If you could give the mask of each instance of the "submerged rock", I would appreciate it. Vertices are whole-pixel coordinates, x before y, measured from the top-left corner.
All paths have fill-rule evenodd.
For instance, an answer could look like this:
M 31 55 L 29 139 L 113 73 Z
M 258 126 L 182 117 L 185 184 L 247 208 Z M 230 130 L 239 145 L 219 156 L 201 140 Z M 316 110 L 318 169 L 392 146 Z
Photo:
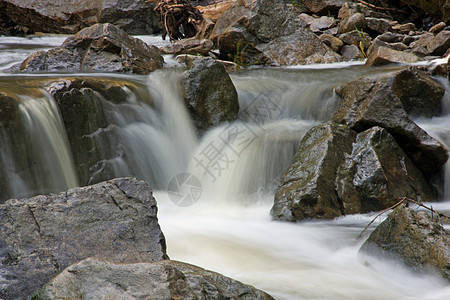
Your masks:
M 450 281 L 450 234 L 444 230 L 437 217 L 433 218 L 424 211 L 417 212 L 410 208 L 405 207 L 401 207 L 396 209 L 388 215 L 387 219 L 378 226 L 363 245 L 359 251 L 362 253 L 379 256 L 385 256 L 400 260 L 415 271 L 420 273 L 427 272 L 438 272 L 446 279 Z
M 192 60 L 188 69 L 183 74 L 183 83 L 185 99 L 187 107 L 198 130 L 202 132 L 223 122 L 230 122 L 237 119 L 239 108 L 238 95 L 235 87 L 225 68 L 221 63 L 209 58 Z
M 160 52 L 156 46 L 149 46 L 141 40 L 132 37 L 128 35 L 122 30 L 115 26 L 110 24 L 97 24 L 82 30 L 75 35 L 66 39 L 62 45 L 47 51 L 36 51 L 23 61 L 18 71 L 27 72 L 126 72 L 141 74 L 147 74 L 152 71 L 161 68 L 164 62 Z
M 18 200 L 13 198 L 0 206 L 0 217 L 3 221 L 0 227 L 0 259 L 1 263 L 0 274 L 0 297 L 6 299 L 27 299 L 39 288 L 57 274 L 67 267 L 85 258 L 92 257 L 123 263 L 153 262 L 167 259 L 165 239 L 158 223 L 156 201 L 153 197 L 151 188 L 144 182 L 131 178 L 121 178 L 86 187 L 75 188 L 63 193 Z
M 441 143 L 429 135 L 412 121 L 405 111 L 400 100 L 393 91 L 388 78 L 383 78 L 378 80 L 366 78 L 363 78 L 343 85 L 338 91 L 343 100 L 339 105 L 334 114 L 332 119 L 336 122 L 346 124 L 359 133 L 374 126 L 379 126 L 388 130 L 405 152 L 423 172 L 428 173 L 437 172 L 440 168 L 448 159 L 448 151 Z
M 32 298 L 36 300 L 59 299 L 75 298 L 80 299 L 151 299 L 157 300 L 178 299 L 248 299 L 269 300 L 273 299 L 271 296 L 253 287 L 211 271 L 185 263 L 169 260 L 153 263 L 121 264 L 116 264 L 94 259 L 86 259 L 69 267 L 43 287 Z
M 215 40 L 220 52 L 221 59 L 231 60 L 242 65 L 260 64 L 275 65 L 289 65 L 334 62 L 339 61 L 340 56 L 334 52 L 320 41 L 316 35 L 308 28 L 306 23 L 301 19 L 281 1 L 265 0 L 246 0 L 237 2 L 219 18 L 211 35 L 211 39 Z
M 348 127 L 344 125 L 332 124 L 325 124 L 313 128 L 307 132 L 303 139 L 291 165 L 283 177 L 279 186 L 275 194 L 275 201 L 271 213 L 273 218 L 277 220 L 292 221 L 300 220 L 308 218 L 328 219 L 343 215 L 343 209 L 335 191 L 335 181 L 337 169 L 343 162 L 345 157 L 345 153 L 351 153 L 352 144 L 356 137 L 356 133 Z
M 113 167 L 108 165 L 110 161 L 114 161 L 124 155 L 124 146 L 116 141 L 115 134 L 115 128 L 111 123 L 106 113 L 108 106 L 114 104 L 127 104 L 131 94 L 139 94 L 140 87 L 129 81 L 122 79 L 104 79 L 89 77 L 80 77 L 76 78 L 66 77 L 66 78 L 54 81 L 50 81 L 45 84 L 45 89 L 49 91 L 58 105 L 66 130 L 80 185 L 84 185 L 96 183 L 113 178 Z M 97 146 L 101 142 L 109 146 L 100 151 Z
M 354 143 L 351 154 L 346 156 L 345 161 L 337 171 L 336 187 L 339 198 L 343 204 L 345 214 L 363 213 L 385 209 L 397 203 L 401 197 L 415 198 L 419 201 L 430 201 L 434 199 L 432 190 L 422 174 L 401 149 L 393 138 L 385 129 L 378 127 L 374 127 L 358 134 Z

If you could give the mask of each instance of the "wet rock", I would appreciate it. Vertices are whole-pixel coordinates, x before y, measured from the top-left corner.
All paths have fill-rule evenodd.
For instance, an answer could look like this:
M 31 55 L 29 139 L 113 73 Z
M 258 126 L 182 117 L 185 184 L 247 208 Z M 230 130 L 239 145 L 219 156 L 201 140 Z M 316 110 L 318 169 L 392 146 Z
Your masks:
M 196 63 L 194 62 L 199 62 L 205 59 L 204 57 L 196 56 L 198 55 L 180 54 L 182 55 L 179 55 L 175 58 L 179 63 L 183 64 L 187 67 L 189 67 Z M 215 61 L 220 63 L 224 66 L 227 73 L 229 73 L 237 71 L 240 69 L 240 66 L 235 63 L 228 61 L 218 60 L 216 59 Z
M 398 259 L 418 273 L 431 272 L 439 273 L 446 279 L 450 281 L 450 234 L 444 230 L 439 220 L 436 216 L 433 218 L 424 211 L 417 212 L 410 208 L 402 206 L 396 209 L 388 215 L 387 219 L 380 224 L 372 233 L 360 249 L 361 253 L 377 256 L 381 256 Z
M 364 213 L 386 209 L 398 202 L 400 197 L 407 197 L 423 201 L 434 200 L 433 191 L 420 171 L 398 145 L 394 138 L 384 129 L 380 127 L 374 127 L 358 134 L 353 145 L 352 153 L 345 158 L 345 162 L 338 168 L 336 180 L 336 187 L 339 198 L 343 204 L 345 214 Z
M 152 299 L 156 300 L 177 299 L 249 299 L 268 300 L 273 298 L 269 295 L 253 287 L 211 271 L 185 263 L 169 260 L 153 263 L 117 264 L 90 258 L 69 267 L 43 287 L 34 295 L 33 300 L 56 299 L 66 299 L 70 298 L 85 299 L 109 298 L 116 299 Z
M 330 15 L 336 14 L 346 1 L 344 0 L 302 0 L 303 4 L 307 6 L 311 11 L 312 12 L 319 15 Z
M 390 31 L 392 28 L 391 22 L 385 19 L 377 18 L 366 18 L 367 22 L 367 29 L 378 34 L 382 34 Z
M 447 25 L 443 22 L 441 22 L 437 24 L 430 28 L 429 31 L 430 33 L 437 34 L 443 30 L 446 26 Z
M 147 74 L 152 71 L 161 68 L 163 63 L 163 59 L 158 49 L 128 35 L 122 30 L 110 24 L 97 24 L 82 30 L 75 35 L 66 39 L 62 45 L 47 51 L 36 51 L 21 63 L 19 71 L 26 72 L 90 72 L 95 71 L 100 72 L 128 72 L 140 74 Z
M 162 47 L 160 49 L 161 52 L 165 54 L 172 54 L 174 55 L 185 54 L 198 55 L 196 54 L 204 55 L 208 54 L 212 49 L 214 45 L 212 41 L 205 39 L 200 40 L 195 38 L 191 38 L 189 39 L 183 39 L 175 42 L 168 46 Z
M 185 99 L 188 109 L 197 128 L 201 133 L 210 128 L 218 125 L 223 122 L 230 122 L 236 120 L 238 115 L 239 107 L 237 92 L 231 80 L 224 67 L 221 63 L 208 58 L 193 61 L 188 70 L 183 73 L 183 82 Z
M 367 27 L 367 21 L 363 14 L 359 13 L 355 13 L 349 17 L 342 20 L 339 26 L 339 33 L 345 33 L 354 30 L 364 31 Z
M 320 41 L 316 35 L 307 27 L 306 23 L 295 15 L 283 2 L 268 0 L 249 0 L 247 1 L 237 1 L 217 22 L 211 37 L 217 44 L 220 51 L 220 58 L 224 60 L 230 60 L 243 65 L 256 64 L 279 65 L 289 65 L 332 62 L 339 61 L 340 57 Z
M 91 1 L 79 0 L 68 1 L 64 0 L 44 0 L 32 1 L 10 0 L 2 0 L 5 4 L 4 12 L 15 23 L 28 28 L 33 32 L 62 33 L 75 33 L 85 27 L 91 26 L 97 23 L 111 23 L 126 31 L 129 34 L 150 34 L 161 30 L 160 19 L 159 15 L 153 11 L 154 3 L 147 3 L 146 0 L 95 0 Z
M 319 39 L 323 42 L 334 51 L 338 53 L 343 46 L 343 41 L 342 41 L 338 38 L 330 34 L 323 34 L 319 36 Z
M 443 30 L 434 37 L 427 45 L 427 49 L 431 56 L 432 55 L 441 56 L 445 54 L 446 52 L 450 47 L 450 31 L 446 30 Z
M 105 113 L 108 103 L 121 104 L 126 104 L 130 93 L 139 94 L 139 87 L 134 83 L 121 79 L 76 78 L 67 78 L 51 81 L 45 84 L 45 89 L 49 91 L 57 103 L 66 129 L 80 185 L 92 184 L 113 178 L 112 168 L 107 167 L 108 162 L 120 158 L 124 151 L 124 147 L 114 139 L 115 128 Z M 110 147 L 102 151 L 96 150 L 100 140 Z
M 121 178 L 87 187 L 75 188 L 63 193 L 18 200 L 16 199 L 9 200 L 0 206 L 0 216 L 3 221 L 0 228 L 0 255 L 1 259 L 0 296 L 5 299 L 27 299 L 40 287 L 67 267 L 85 258 L 92 257 L 123 263 L 153 262 L 167 259 L 165 240 L 158 223 L 156 202 L 152 195 L 152 190 L 146 183 L 130 178 Z
M 413 63 L 423 60 L 415 54 L 407 52 L 395 50 L 389 47 L 381 46 L 369 52 L 368 58 L 366 62 L 366 66 L 377 66 L 389 64 L 402 63 Z
M 400 72 L 395 75 L 392 88 L 402 103 L 405 110 L 409 115 L 419 117 L 426 117 L 430 118 L 437 114 L 441 105 L 442 98 L 445 92 L 444 88 L 435 80 L 426 74 L 426 73 L 415 68 L 409 68 Z
M 360 60 L 364 58 L 364 57 L 360 50 L 357 46 L 352 44 L 353 45 L 344 45 L 342 48 L 340 53 L 344 59 L 345 60 Z
M 343 208 L 338 199 L 335 189 L 335 182 L 337 170 L 344 160 L 344 153 L 351 153 L 352 144 L 357 134 L 344 125 L 339 125 L 330 123 L 314 127 L 308 131 L 302 140 L 291 165 L 283 177 L 279 186 L 276 191 L 274 204 L 271 213 L 274 220 L 294 221 L 308 218 L 329 219 L 339 216 L 343 214 Z
M 343 99 L 334 114 L 332 120 L 339 123 L 346 124 L 356 131 L 361 132 L 375 126 L 379 126 L 386 129 L 396 140 L 403 150 L 423 172 L 428 173 L 437 172 L 442 165 L 447 161 L 448 157 L 447 149 L 439 142 L 430 136 L 412 121 L 405 111 L 399 98 L 396 96 L 391 87 L 389 78 L 383 78 L 378 80 L 366 78 L 363 78 L 343 85 L 338 91 L 340 95 Z

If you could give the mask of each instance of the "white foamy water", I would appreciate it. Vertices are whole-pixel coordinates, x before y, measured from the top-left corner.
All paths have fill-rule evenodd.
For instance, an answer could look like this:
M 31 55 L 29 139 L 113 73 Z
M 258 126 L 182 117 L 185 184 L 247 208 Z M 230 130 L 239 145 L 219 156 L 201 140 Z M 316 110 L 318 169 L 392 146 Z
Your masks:
M 127 102 L 118 105 L 103 101 L 102 108 L 110 124 L 91 135 L 98 135 L 97 148 L 100 152 L 116 145 L 123 154 L 111 159 L 114 176 L 134 176 L 146 180 L 154 187 L 159 209 L 159 221 L 166 238 L 170 258 L 194 264 L 226 275 L 266 291 L 278 299 L 363 299 L 450 300 L 450 287 L 446 281 L 432 274 L 418 275 L 392 262 L 361 256 L 358 251 L 368 234 L 382 219 L 376 221 L 362 239 L 357 239 L 362 230 L 374 218 L 373 214 L 347 216 L 328 221 L 313 221 L 297 223 L 273 222 L 270 216 L 274 190 L 296 151 L 299 141 L 308 129 L 329 119 L 339 100 L 333 92 L 333 88 L 344 82 L 366 76 L 375 76 L 397 70 L 402 67 L 368 68 L 357 64 L 283 69 L 256 69 L 231 75 L 238 92 L 240 104 L 239 120 L 210 130 L 201 139 L 197 138 L 184 105 L 177 71 L 159 71 L 147 76 L 125 77 L 147 83 L 149 93 L 144 96 L 131 94 Z M 177 206 L 165 189 L 172 178 L 180 173 L 188 173 L 199 179 L 195 189 L 184 189 L 196 196 L 194 205 L 187 207 Z M 445 144 L 450 145 L 450 102 L 448 81 L 442 80 L 448 91 L 444 99 L 442 116 L 426 120 L 417 120 L 420 125 Z M 34 107 L 36 99 L 23 99 L 27 104 L 22 109 L 30 120 L 44 113 Z M 13 191 L 33 185 L 10 173 Z M 69 160 L 63 154 L 50 165 L 75 174 L 63 165 Z M 436 209 L 450 212 L 450 201 L 430 204 Z M 445 195 L 450 200 L 449 164 L 446 164 Z M 54 171 L 41 170 L 40 177 L 44 177 Z M 65 187 L 71 180 L 69 175 L 60 186 Z M 55 139 L 65 139 L 54 132 L 50 136 Z M 15 151 L 11 149 L 10 153 L 2 153 L 2 159 Z M 45 116 L 51 124 L 54 116 Z M 51 114 L 59 115 L 57 111 L 50 109 Z M 52 145 L 43 138 L 39 137 L 45 144 Z M 8 169 L 15 164 L 9 160 Z M 1 142 L 9 138 L 1 135 Z M 16 76 L 19 85 L 22 77 Z

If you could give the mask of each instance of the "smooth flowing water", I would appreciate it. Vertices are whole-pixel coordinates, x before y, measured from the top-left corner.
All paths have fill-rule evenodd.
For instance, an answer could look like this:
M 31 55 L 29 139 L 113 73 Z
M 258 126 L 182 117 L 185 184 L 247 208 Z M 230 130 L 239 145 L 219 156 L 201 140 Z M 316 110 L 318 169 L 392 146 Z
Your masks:
M 110 103 L 104 106 L 110 124 L 105 130 L 112 132 L 127 154 L 110 162 L 115 176 L 134 176 L 146 180 L 154 187 L 159 209 L 159 220 L 167 241 L 169 258 L 191 263 L 229 276 L 269 292 L 278 299 L 450 299 L 450 287 L 447 282 L 434 275 L 417 275 L 395 263 L 361 256 L 358 251 L 367 234 L 361 239 L 356 238 L 372 218 L 372 214 L 348 216 L 329 221 L 312 221 L 297 223 L 273 222 L 270 217 L 274 190 L 297 150 L 300 140 L 310 127 L 328 121 L 339 100 L 332 89 L 341 83 L 364 76 L 376 76 L 397 70 L 398 67 L 369 69 L 357 63 L 280 69 L 255 69 L 231 75 L 239 95 L 240 109 L 238 121 L 211 129 L 200 140 L 196 137 L 192 124 L 184 107 L 178 85 L 179 72 L 171 70 L 153 72 L 148 76 L 115 76 L 129 80 L 139 81 L 148 87 L 147 99 L 131 93 L 127 103 L 118 105 Z M 52 171 L 64 182 L 50 187 L 55 192 L 77 184 L 64 131 L 61 127 L 60 115 L 50 95 L 46 94 L 41 97 L 23 98 L 20 110 L 24 121 L 30 123 L 30 128 L 37 130 L 40 119 L 46 135 L 31 134 L 36 145 L 47 145 L 46 152 L 56 148 L 52 163 L 43 162 L 44 167 L 40 168 L 39 178 L 53 178 Z M 33 49 L 47 47 L 62 37 L 45 37 L 22 39 L 0 37 L 0 58 L 5 53 L 21 52 L 19 56 L 11 56 L 0 63 L 0 70 L 21 60 Z M 441 79 L 447 90 L 444 100 L 442 117 L 416 121 L 435 137 L 450 147 L 450 87 L 448 81 Z M 450 166 L 446 164 L 445 195 L 448 201 L 433 204 L 434 208 L 450 212 Z M 7 172 L 10 176 L 12 194 L 31 185 L 19 174 Z M 25 76 L 0 74 L 0 86 L 13 82 L 24 83 Z M 1 154 L 3 164 L 13 170 L 13 148 Z M 110 140 L 98 139 L 96 146 L 108 148 Z M 7 143 L 8 137 L 1 133 L 2 142 Z M 60 77 L 65 75 L 52 74 L 46 77 Z M 179 188 L 179 193 L 173 193 L 174 188 Z M 96 74 L 100 77 L 112 75 Z

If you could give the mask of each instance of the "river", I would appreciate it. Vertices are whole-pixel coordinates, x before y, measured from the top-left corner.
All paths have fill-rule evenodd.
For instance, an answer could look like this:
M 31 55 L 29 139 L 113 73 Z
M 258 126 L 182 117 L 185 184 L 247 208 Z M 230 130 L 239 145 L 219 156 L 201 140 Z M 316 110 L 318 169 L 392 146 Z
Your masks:
M 450 299 L 450 287 L 447 282 L 431 274 L 418 275 L 391 261 L 365 257 L 358 254 L 359 248 L 370 232 L 381 220 L 377 220 L 363 238 L 357 239 L 360 232 L 372 219 L 374 214 L 346 216 L 329 221 L 309 221 L 298 223 L 272 222 L 269 212 L 273 201 L 274 191 L 283 173 L 289 165 L 301 139 L 308 129 L 329 119 L 338 100 L 332 89 L 341 83 L 365 76 L 377 76 L 398 70 L 401 67 L 367 68 L 360 62 L 352 63 L 284 68 L 255 68 L 230 75 L 238 91 L 240 106 L 239 121 L 209 130 L 201 139 L 197 138 L 176 85 L 179 72 L 171 70 L 157 71 L 147 76 L 107 74 L 71 74 L 15 75 L 0 73 L 0 87 L 25 89 L 29 78 L 57 78 L 67 76 L 90 76 L 126 79 L 147 86 L 149 96 L 154 100 L 153 108 L 137 95 L 131 95 L 126 107 L 110 105 L 107 113 L 117 129 L 117 140 L 127 146 L 128 160 L 112 161 L 115 176 L 134 176 L 146 180 L 154 187 L 159 209 L 159 221 L 166 238 L 169 258 L 194 264 L 226 275 L 266 291 L 278 299 Z M 51 158 L 39 158 L 43 167 L 38 167 L 30 182 L 14 172 L 13 149 L 4 152 L 0 158 L 9 169 L 11 193 L 16 196 L 39 192 L 56 192 L 78 185 L 64 127 L 52 97 L 44 92 L 37 98 L 23 97 L 21 111 L 30 124 L 31 135 L 36 148 L 29 151 L 50 153 Z M 11 37 L 0 37 L 0 71 L 22 60 L 32 51 L 60 45 L 65 36 L 38 36 L 25 38 Z M 442 117 L 416 120 L 419 125 L 450 147 L 450 83 L 444 79 L 445 91 Z M 450 163 L 445 168 L 445 201 L 432 204 L 434 209 L 450 212 Z M 141 37 L 147 42 L 162 43 L 158 37 Z M 0 136 L 5 144 L 8 137 Z M 100 148 L 108 145 L 97 144 Z

